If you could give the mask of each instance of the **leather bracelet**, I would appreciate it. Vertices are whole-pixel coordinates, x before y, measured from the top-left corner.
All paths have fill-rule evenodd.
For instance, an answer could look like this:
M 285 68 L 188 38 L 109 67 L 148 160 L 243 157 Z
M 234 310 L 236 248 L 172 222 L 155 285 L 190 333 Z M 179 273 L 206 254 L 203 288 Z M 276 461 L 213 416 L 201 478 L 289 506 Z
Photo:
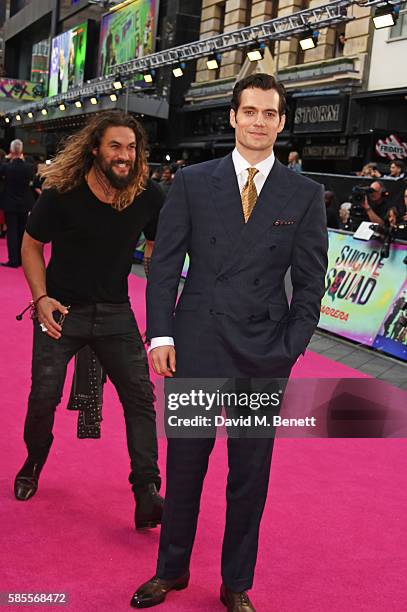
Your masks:
M 48 297 L 48 295 L 46 294 L 44 294 L 42 295 L 34 301 L 33 299 L 32 304 L 35 309 L 36 307 L 40 301 L 42 299 L 46 297 Z

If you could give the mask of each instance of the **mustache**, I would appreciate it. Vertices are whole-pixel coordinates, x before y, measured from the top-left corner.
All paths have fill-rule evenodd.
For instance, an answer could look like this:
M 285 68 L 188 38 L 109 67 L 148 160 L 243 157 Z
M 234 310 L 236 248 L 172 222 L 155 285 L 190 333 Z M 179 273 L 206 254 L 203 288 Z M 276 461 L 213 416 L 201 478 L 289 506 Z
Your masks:
M 124 164 L 129 167 L 132 167 L 133 165 L 134 164 L 130 161 L 124 160 L 118 160 L 111 162 L 111 166 L 116 165 L 120 165 Z

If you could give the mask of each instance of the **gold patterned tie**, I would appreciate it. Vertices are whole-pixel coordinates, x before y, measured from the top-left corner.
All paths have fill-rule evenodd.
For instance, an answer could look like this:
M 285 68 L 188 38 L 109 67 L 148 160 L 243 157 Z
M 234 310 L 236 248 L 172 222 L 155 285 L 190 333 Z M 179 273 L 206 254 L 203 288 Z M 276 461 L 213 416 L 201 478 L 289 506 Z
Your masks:
M 242 205 L 245 222 L 246 224 L 249 219 L 256 203 L 258 196 L 256 188 L 254 181 L 254 177 L 259 171 L 255 168 L 251 167 L 247 168 L 248 174 L 248 178 L 246 183 L 243 188 L 241 193 Z

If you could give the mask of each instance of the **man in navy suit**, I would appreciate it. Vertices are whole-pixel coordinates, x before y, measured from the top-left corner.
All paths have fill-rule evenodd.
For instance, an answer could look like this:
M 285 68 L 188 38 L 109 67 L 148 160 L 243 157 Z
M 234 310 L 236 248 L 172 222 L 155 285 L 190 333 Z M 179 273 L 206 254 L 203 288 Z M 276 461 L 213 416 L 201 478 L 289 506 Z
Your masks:
M 327 237 L 324 200 L 320 185 L 286 168 L 274 158 L 273 145 L 285 122 L 285 94 L 283 86 L 268 74 L 254 74 L 235 84 L 229 121 L 235 130 L 236 146 L 231 155 L 179 170 L 161 213 L 147 291 L 147 336 L 151 341 L 151 361 L 156 374 L 189 378 L 232 377 L 288 378 L 293 365 L 305 349 L 318 323 L 327 261 Z M 251 588 L 257 555 L 259 526 L 266 499 L 274 439 L 230 438 L 228 442 L 229 472 L 227 486 L 227 512 L 222 554 L 222 573 L 221 600 L 231 612 L 247 612 L 254 609 L 245 591 Z M 214 438 L 182 439 L 168 439 L 166 498 L 156 575 L 137 590 L 131 602 L 134 607 L 148 607 L 163 602 L 169 590 L 182 590 L 188 585 L 190 560 L 196 529 L 202 487 Z M 187 251 L 190 257 L 190 266 L 184 289 L 174 312 L 180 273 Z M 292 302 L 288 306 L 283 278 L 290 267 L 293 290 Z

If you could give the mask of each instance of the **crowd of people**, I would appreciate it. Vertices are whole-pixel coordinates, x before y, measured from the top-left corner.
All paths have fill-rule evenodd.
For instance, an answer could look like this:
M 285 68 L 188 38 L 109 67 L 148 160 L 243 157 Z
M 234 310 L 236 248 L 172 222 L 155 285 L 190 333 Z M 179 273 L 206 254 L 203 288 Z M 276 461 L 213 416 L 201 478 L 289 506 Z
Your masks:
M 369 178 L 373 179 L 371 183 L 365 182 L 361 184 L 353 183 L 352 192 L 344 202 L 340 202 L 334 191 L 328 188 L 325 192 L 325 200 L 327 216 L 327 224 L 329 228 L 350 231 L 355 231 L 362 221 L 369 221 L 373 224 L 381 226 L 390 230 L 394 239 L 407 240 L 407 178 L 404 163 L 399 160 L 393 160 L 388 167 L 388 173 L 382 172 L 377 163 L 371 162 L 364 165 L 360 172 L 355 173 L 357 177 Z M 354 194 L 359 190 L 359 196 Z M 393 181 L 394 188 L 390 189 Z

